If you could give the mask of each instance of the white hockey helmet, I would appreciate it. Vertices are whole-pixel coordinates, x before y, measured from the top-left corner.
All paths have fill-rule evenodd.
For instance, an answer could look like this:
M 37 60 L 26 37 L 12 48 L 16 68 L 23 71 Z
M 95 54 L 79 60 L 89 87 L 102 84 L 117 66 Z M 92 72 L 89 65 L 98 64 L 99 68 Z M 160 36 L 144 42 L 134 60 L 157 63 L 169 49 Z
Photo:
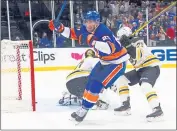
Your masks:
M 128 27 L 121 27 L 117 32 L 117 38 L 120 39 L 122 39 L 120 38 L 124 35 L 129 36 L 132 34 L 132 30 Z

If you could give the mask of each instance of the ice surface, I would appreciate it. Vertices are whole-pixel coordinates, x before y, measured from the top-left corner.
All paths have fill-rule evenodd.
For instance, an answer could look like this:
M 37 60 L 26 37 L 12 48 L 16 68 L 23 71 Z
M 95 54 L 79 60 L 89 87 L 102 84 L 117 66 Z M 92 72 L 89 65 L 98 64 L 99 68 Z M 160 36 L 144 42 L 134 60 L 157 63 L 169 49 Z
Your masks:
M 58 106 L 58 101 L 60 98 L 62 92 L 65 88 L 65 80 L 66 76 L 70 71 L 43 72 L 36 72 L 36 90 L 37 108 L 37 112 L 28 112 L 6 113 L 2 113 L 1 120 L 1 125 L 2 129 L 175 129 L 176 127 L 176 69 L 161 69 L 161 75 L 156 84 L 155 88 L 158 94 L 164 114 L 164 121 L 151 123 L 146 121 L 145 118 L 146 115 L 151 112 L 150 108 L 147 102 L 145 96 L 141 92 L 139 85 L 133 86 L 135 87 L 130 87 L 130 91 L 132 111 L 132 115 L 128 116 L 115 116 L 113 110 L 117 106 L 119 105 L 119 97 L 114 93 L 108 90 L 108 95 L 110 98 L 111 109 L 105 111 L 95 110 L 90 111 L 83 122 L 76 126 L 69 120 L 70 114 L 78 108 L 73 106 L 71 107 L 64 107 Z

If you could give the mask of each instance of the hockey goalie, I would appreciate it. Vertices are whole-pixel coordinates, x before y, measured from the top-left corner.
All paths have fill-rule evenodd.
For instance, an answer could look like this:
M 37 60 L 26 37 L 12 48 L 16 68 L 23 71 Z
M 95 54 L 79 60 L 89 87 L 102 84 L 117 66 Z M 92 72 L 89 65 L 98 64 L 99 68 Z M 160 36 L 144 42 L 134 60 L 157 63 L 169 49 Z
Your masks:
M 97 63 L 99 60 L 96 56 L 94 51 L 92 49 L 88 49 L 85 53 L 85 57 L 77 66 L 66 78 L 66 92 L 65 90 L 62 94 L 62 98 L 60 98 L 59 103 L 59 105 L 64 106 L 72 106 L 72 105 L 76 106 L 80 106 L 81 104 L 82 97 L 86 86 L 87 80 L 88 82 L 88 77 L 90 73 L 93 68 Z M 106 98 L 106 90 L 105 88 L 99 96 L 99 100 L 98 101 L 92 109 L 97 109 L 104 110 L 108 109 L 109 105 Z

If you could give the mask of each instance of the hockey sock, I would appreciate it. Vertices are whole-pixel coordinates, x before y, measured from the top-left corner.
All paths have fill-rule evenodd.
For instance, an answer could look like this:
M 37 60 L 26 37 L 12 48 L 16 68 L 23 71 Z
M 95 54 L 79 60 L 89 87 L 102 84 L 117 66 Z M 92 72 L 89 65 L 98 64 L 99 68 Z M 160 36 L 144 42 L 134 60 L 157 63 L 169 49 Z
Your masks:
M 144 81 L 141 85 L 142 90 L 146 97 L 149 104 L 152 109 L 158 106 L 159 106 L 159 101 L 156 93 L 153 89 L 151 84 L 145 82 Z
M 129 92 L 128 83 L 129 82 L 127 78 L 126 77 L 122 75 L 122 76 L 119 77 L 114 84 L 117 84 L 115 85 L 119 88 L 117 90 L 120 97 L 120 101 L 122 102 L 126 101 L 129 96 Z
M 118 91 L 120 98 L 121 102 L 122 102 L 126 101 L 129 96 L 129 90 L 128 86 L 120 86 L 119 89 L 119 93 Z
M 93 80 L 92 80 L 87 83 L 90 83 L 86 85 L 90 87 L 86 87 L 86 88 L 83 95 L 82 106 L 87 109 L 89 109 L 93 107 L 96 102 L 97 102 L 99 97 L 99 93 L 100 93 L 103 87 L 103 86 L 100 82 Z

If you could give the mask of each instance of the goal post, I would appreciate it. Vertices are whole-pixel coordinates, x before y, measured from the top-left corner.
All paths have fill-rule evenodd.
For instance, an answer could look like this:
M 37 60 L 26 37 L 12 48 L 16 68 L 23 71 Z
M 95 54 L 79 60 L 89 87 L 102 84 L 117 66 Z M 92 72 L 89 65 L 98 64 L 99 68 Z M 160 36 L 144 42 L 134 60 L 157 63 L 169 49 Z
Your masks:
M 14 41 L 8 40 L 2 40 L 1 43 L 1 103 L 2 105 L 1 112 L 14 112 L 21 111 L 36 111 L 35 86 L 35 80 L 34 65 L 33 48 L 33 44 L 31 40 Z

